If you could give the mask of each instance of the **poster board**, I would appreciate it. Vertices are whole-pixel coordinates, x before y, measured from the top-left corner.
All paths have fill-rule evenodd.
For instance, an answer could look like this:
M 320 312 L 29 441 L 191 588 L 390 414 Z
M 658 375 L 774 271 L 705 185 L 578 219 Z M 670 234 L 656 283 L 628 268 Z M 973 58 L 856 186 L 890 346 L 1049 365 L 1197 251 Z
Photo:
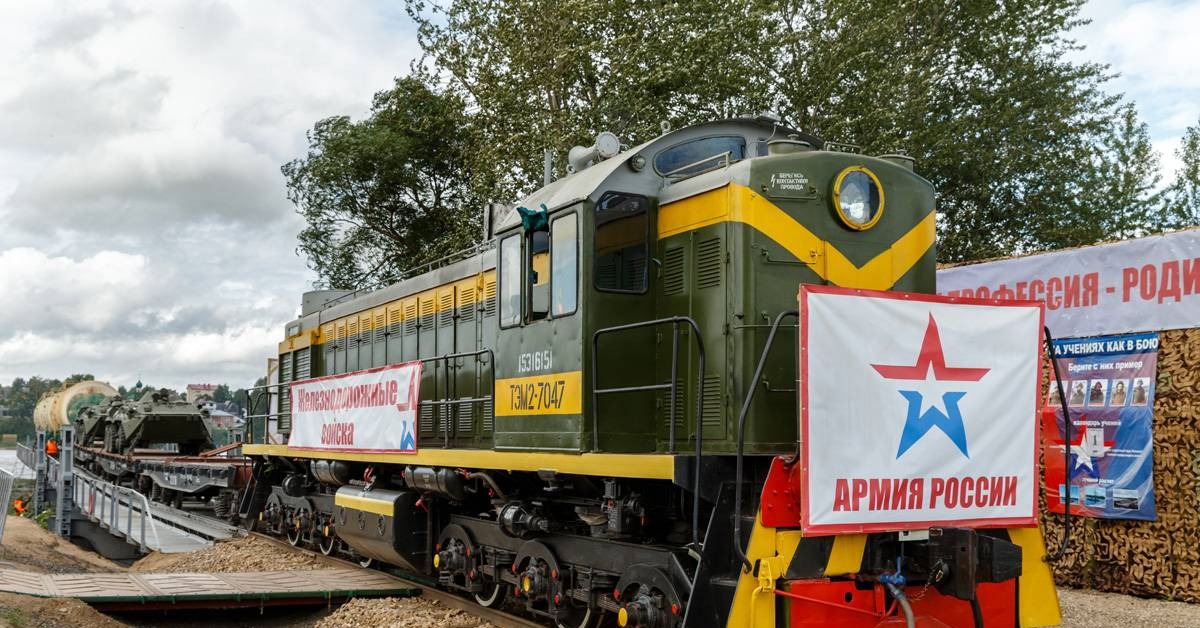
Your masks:
M 1047 510 L 1062 514 L 1069 494 L 1072 514 L 1109 519 L 1155 520 L 1156 510 L 1153 476 L 1153 409 L 1157 370 L 1158 333 L 1057 340 L 1052 344 L 1072 420 L 1069 470 L 1064 459 L 1065 425 L 1057 386 L 1051 378 L 1043 415 L 1043 433 L 1045 451 Z
M 986 527 L 1035 525 L 1037 480 L 1036 469 L 1043 309 L 1040 303 L 967 299 L 805 285 L 800 292 L 801 333 L 802 527 L 808 535 L 928 528 L 935 525 Z
M 337 375 L 298 381 L 291 384 L 292 429 L 288 446 L 294 449 L 351 452 L 394 453 L 417 453 L 416 420 L 422 363 L 417 361 Z

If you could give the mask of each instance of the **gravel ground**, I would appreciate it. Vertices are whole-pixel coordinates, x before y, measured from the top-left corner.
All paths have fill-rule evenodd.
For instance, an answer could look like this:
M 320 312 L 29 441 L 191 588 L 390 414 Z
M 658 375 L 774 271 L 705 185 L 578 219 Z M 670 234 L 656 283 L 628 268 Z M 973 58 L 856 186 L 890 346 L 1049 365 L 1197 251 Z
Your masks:
M 327 568 L 331 565 L 322 559 L 255 536 L 250 536 L 216 543 L 213 547 L 195 552 L 176 554 L 153 553 L 136 562 L 131 570 L 139 572 L 198 572 L 217 573 L 306 570 Z
M 379 599 L 353 599 L 317 624 L 317 628 L 497 628 L 492 624 L 481 620 L 463 611 L 449 608 L 435 601 L 416 598 L 383 598 Z
M 1200 628 L 1200 605 L 1139 598 L 1124 595 L 1061 587 L 1058 592 L 1063 615 L 1063 628 L 1107 628 L 1111 627 L 1132 628 L 1150 627 L 1157 628 Z

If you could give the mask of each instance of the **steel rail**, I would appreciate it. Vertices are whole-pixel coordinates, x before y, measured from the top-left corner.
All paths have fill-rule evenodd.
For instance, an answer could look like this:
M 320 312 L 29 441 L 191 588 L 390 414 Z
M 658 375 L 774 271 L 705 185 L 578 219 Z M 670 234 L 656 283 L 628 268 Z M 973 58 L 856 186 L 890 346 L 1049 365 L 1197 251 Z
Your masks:
M 422 598 L 434 600 L 499 626 L 512 626 L 518 628 L 544 628 L 548 625 L 535 622 L 529 619 L 492 608 L 485 607 L 453 593 L 436 588 L 427 584 L 385 571 L 390 576 L 395 578 L 404 584 L 422 590 Z M 288 549 L 298 551 L 327 562 L 341 566 L 349 565 L 361 569 L 362 567 L 353 561 L 333 556 L 327 556 L 306 548 L 293 546 L 282 539 L 259 532 L 250 532 L 249 534 L 279 545 Z

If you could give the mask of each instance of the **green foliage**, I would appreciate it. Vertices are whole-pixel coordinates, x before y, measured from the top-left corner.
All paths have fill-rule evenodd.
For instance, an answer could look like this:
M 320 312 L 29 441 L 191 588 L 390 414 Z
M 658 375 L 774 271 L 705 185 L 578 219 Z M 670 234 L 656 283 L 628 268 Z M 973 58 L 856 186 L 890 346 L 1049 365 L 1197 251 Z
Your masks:
M 405 269 L 431 261 L 476 242 L 482 208 L 471 193 L 465 163 L 473 131 L 461 97 L 439 93 L 416 77 L 397 79 L 391 89 L 376 93 L 368 119 L 355 122 L 342 115 L 319 121 L 308 134 L 308 154 L 283 166 L 289 197 L 307 223 L 299 238 L 299 250 L 306 256 L 310 266 L 329 287 L 345 288 L 400 279 Z
M 660 120 L 677 126 L 773 108 L 791 123 L 826 139 L 855 143 L 871 154 L 902 151 L 916 158 L 918 170 L 939 190 L 939 259 L 957 261 L 1090 243 L 1179 225 L 1155 193 L 1158 166 L 1135 110 L 1103 91 L 1107 68 L 1068 60 L 1081 0 L 993 2 L 971 1 L 767 0 L 733 3 L 700 0 L 692 2 L 493 0 L 406 1 L 426 55 L 421 69 L 470 104 L 479 143 L 469 154 L 472 176 L 497 200 L 510 201 L 538 184 L 544 147 L 563 155 L 570 145 L 590 143 L 596 132 L 611 129 L 633 145 L 657 136 Z
M 218 384 L 214 391 L 212 400 L 216 403 L 224 403 L 232 400 L 232 394 L 228 385 L 226 384 Z
M 1167 192 L 1169 210 L 1175 219 L 1186 225 L 1200 225 L 1200 121 L 1195 126 L 1189 127 L 1186 131 L 1176 152 L 1177 157 L 1181 160 L 1182 164 Z

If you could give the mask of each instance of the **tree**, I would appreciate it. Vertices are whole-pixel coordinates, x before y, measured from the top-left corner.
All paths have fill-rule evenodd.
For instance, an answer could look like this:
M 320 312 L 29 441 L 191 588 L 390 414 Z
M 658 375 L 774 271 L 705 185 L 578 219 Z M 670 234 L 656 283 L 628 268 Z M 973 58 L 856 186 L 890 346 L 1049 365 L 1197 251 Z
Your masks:
M 1075 225 L 1077 237 L 1085 242 L 1106 239 L 1136 237 L 1177 227 L 1179 222 L 1173 218 L 1166 204 L 1160 186 L 1161 177 L 1159 159 L 1150 141 L 1148 126 L 1139 120 L 1136 110 L 1131 104 L 1125 104 L 1119 108 L 1116 125 L 1103 131 L 1090 165 L 1091 181 L 1081 189 L 1080 208 L 1087 211 L 1092 221 L 1090 232 L 1087 225 Z
M 448 88 L 471 104 L 480 141 L 471 152 L 471 165 L 476 181 L 483 183 L 492 200 L 510 201 L 541 183 L 543 149 L 555 150 L 558 175 L 565 174 L 565 154 L 572 145 L 591 143 L 599 131 L 613 131 L 633 144 L 658 136 L 662 121 L 678 126 L 767 108 L 767 92 L 747 89 L 746 77 L 753 77 L 746 52 L 737 48 L 750 19 L 748 4 L 701 0 L 686 2 L 546 2 L 538 0 L 455 0 L 443 6 L 420 0 L 407 0 L 408 13 L 419 25 L 419 40 L 427 57 L 422 69 L 446 83 Z
M 226 384 L 219 384 L 215 389 L 211 400 L 215 403 L 224 403 L 232 400 L 232 395 L 229 386 Z
M 1167 189 L 1168 205 L 1172 216 L 1179 221 L 1179 226 L 1200 226 L 1200 121 L 1196 125 L 1188 128 L 1185 133 L 1176 152 L 1176 156 L 1180 159 L 1181 165 L 1175 176 L 1175 180 Z
M 1095 165 L 1112 166 L 1114 143 L 1109 130 L 1130 121 L 1128 147 L 1138 156 L 1138 122 L 1123 119 L 1119 97 L 1104 93 L 1105 67 L 1069 60 L 1075 45 L 1067 36 L 1077 24 L 1081 0 L 1018 1 L 1005 3 L 945 0 L 881 3 L 868 0 L 757 0 L 749 2 L 612 2 L 550 3 L 539 0 L 449 0 L 443 4 L 406 0 L 426 56 L 422 67 L 470 104 L 484 144 L 472 153 L 476 179 L 489 181 L 510 200 L 538 183 L 543 147 L 563 154 L 569 145 L 589 142 L 597 130 L 614 130 L 634 144 L 656 136 L 660 119 L 679 126 L 773 106 L 789 122 L 826 139 L 855 143 L 871 154 L 902 151 L 916 158 L 919 172 L 933 183 L 939 194 L 939 258 L 956 261 L 1082 244 L 1142 228 L 1131 215 L 1109 220 L 1107 205 L 1089 205 L 1085 191 L 1099 176 Z M 1131 180 L 1144 181 L 1153 163 L 1123 164 Z
M 288 196 L 308 224 L 299 235 L 299 250 L 329 288 L 351 288 L 403 278 L 405 270 L 436 259 L 475 243 L 480 232 L 481 207 L 473 195 L 465 164 L 473 130 L 461 97 L 438 92 L 416 77 L 397 79 L 391 89 L 375 94 L 369 117 L 356 122 L 343 115 L 320 120 L 308 134 L 309 148 L 306 155 L 281 167 L 287 182 Z

